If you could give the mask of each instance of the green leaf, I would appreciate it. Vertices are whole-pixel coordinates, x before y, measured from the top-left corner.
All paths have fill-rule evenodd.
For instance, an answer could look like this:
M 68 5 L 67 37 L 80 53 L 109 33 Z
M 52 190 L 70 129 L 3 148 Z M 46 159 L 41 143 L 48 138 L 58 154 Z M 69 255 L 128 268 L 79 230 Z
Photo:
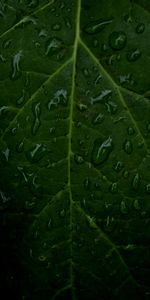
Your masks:
M 60 300 L 64 299 L 75 300 L 131 300 L 148 300 L 150 295 L 150 174 L 150 53 L 150 8 L 148 0 L 123 1 L 109 0 L 76 0 L 70 1 L 30 0 L 0 0 L 0 7 L 0 147 L 0 221 L 1 293 L 7 298 L 26 300 Z

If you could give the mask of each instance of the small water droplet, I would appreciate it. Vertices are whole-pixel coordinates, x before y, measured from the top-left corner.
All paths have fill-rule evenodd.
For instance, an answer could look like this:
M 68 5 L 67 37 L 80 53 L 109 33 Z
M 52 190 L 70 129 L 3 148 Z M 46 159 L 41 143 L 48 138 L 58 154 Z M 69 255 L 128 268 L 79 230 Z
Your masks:
M 61 30 L 61 26 L 62 27 L 60 23 L 55 23 L 54 25 L 53 23 L 51 27 L 53 31 L 57 31 Z
M 104 141 L 103 142 L 99 139 L 95 141 L 92 153 L 92 162 L 97 165 L 101 164 L 107 160 L 109 156 L 112 151 L 113 147 L 112 139 L 111 137 L 107 137 L 109 138 Z
M 126 45 L 127 39 L 126 34 L 122 31 L 115 31 L 114 33 L 113 31 L 109 37 L 109 41 L 110 47 L 114 50 L 119 50 L 123 49 Z
M 12 43 L 12 39 L 7 39 L 9 40 L 5 40 L 3 43 L 3 48 L 6 49 L 10 47 Z
M 109 100 L 110 95 L 111 97 L 112 91 L 110 90 L 103 90 L 103 91 L 99 93 L 99 94 L 94 97 L 92 97 L 91 96 L 90 101 L 92 105 L 100 101 L 105 102 L 108 98 Z
M 83 157 L 75 154 L 74 157 L 75 162 L 78 164 L 82 164 L 84 161 Z
M 57 107 L 59 103 L 60 104 L 65 105 L 67 104 L 68 97 L 67 96 L 67 90 L 61 89 L 57 91 L 54 96 L 52 100 L 48 102 L 48 109 L 51 110 L 53 108 Z
M 8 162 L 10 157 L 10 149 L 7 147 L 6 149 L 2 151 L 2 154 L 5 161 Z
M 137 49 L 133 49 L 127 53 L 127 60 L 130 62 L 134 62 L 140 58 L 142 53 L 141 52 L 140 50 L 136 48 Z
M 9 111 L 9 107 L 4 105 L 5 106 L 0 107 L 0 117 L 3 116 L 5 116 L 8 111 Z
M 133 203 L 133 206 L 138 212 L 141 208 L 140 204 L 138 200 L 139 199 L 135 199 Z
M 90 74 L 88 69 L 87 68 L 83 68 L 82 71 L 85 77 L 88 77 Z
M 118 108 L 116 103 L 112 101 L 109 101 L 105 103 L 107 110 L 110 114 L 115 114 L 116 113 Z
M 89 177 L 85 177 L 87 178 L 84 180 L 84 187 L 87 191 L 89 189 L 91 185 L 91 181 L 90 181 Z
M 136 33 L 138 34 L 142 34 L 145 30 L 145 24 L 143 23 L 139 23 L 136 28 Z
M 99 74 L 96 78 L 94 82 L 95 86 L 96 85 L 100 84 L 101 81 L 103 77 L 101 77 L 103 76 Z
M 50 218 L 47 225 L 48 229 L 50 229 L 52 225 L 52 219 Z
M 45 49 L 46 49 L 45 55 L 50 56 L 56 55 L 57 54 L 64 49 L 64 43 L 60 38 L 54 37 L 52 38 L 47 41 L 46 41 L 45 45 Z
M 6 61 L 5 57 L 1 54 L 0 55 L 0 61 L 3 63 L 7 62 Z
M 115 182 L 111 184 L 110 188 L 110 192 L 113 194 L 117 193 L 118 191 L 118 184 L 119 183 Z
M 20 63 L 22 56 L 23 58 L 22 50 L 21 50 L 16 54 L 14 56 L 12 62 L 12 72 L 11 79 L 15 80 L 19 77 L 21 73 Z
M 60 213 L 61 218 L 62 217 L 65 217 L 65 210 L 63 209 Z
M 132 183 L 132 186 L 133 190 L 137 191 L 139 187 L 140 183 L 140 177 L 138 173 L 134 176 Z
M 83 112 L 87 110 L 87 105 L 86 105 L 82 103 L 77 103 L 77 107 L 79 110 L 79 111 Z
M 42 262 L 46 261 L 46 256 L 42 255 L 41 254 L 38 258 L 39 261 Z
M 25 209 L 28 210 L 32 210 L 35 206 L 35 202 L 25 201 Z
M 117 161 L 115 165 L 113 167 L 114 170 L 119 173 L 124 167 L 124 165 L 122 161 Z
M 150 183 L 146 185 L 146 191 L 149 195 L 150 194 Z
M 133 150 L 132 142 L 130 140 L 126 140 L 123 145 L 124 152 L 125 151 L 127 154 L 131 154 Z
M 68 29 L 71 29 L 72 27 L 72 26 L 71 22 L 69 18 L 66 18 L 65 20 L 65 24 Z
M 106 20 L 105 20 L 100 19 L 92 22 L 91 22 L 85 26 L 84 30 L 83 28 L 84 32 L 85 32 L 89 34 L 95 34 L 100 32 L 104 29 L 106 25 L 111 24 L 113 20 L 112 19 Z
M 127 214 L 128 213 L 128 209 L 125 202 L 122 200 L 120 206 L 120 210 L 122 214 Z
M 33 108 L 34 119 L 34 123 L 32 129 L 32 134 L 35 135 L 36 135 L 37 132 L 41 124 L 40 118 L 41 112 L 41 105 L 40 103 L 36 103 Z
M 45 29 L 41 29 L 39 33 L 39 37 L 42 38 L 48 37 L 47 36 L 47 31 Z
M 132 127 L 128 127 L 127 132 L 128 132 L 128 136 L 129 134 L 130 136 L 134 134 L 135 132 L 134 128 Z
M 19 153 L 23 152 L 24 148 L 24 140 L 20 142 L 19 142 L 16 147 L 16 151 Z
M 31 163 L 35 163 L 39 161 L 43 158 L 46 153 L 46 146 L 42 144 L 37 144 L 27 152 L 26 153 L 27 158 Z
M 101 124 L 104 120 L 105 119 L 104 114 L 99 113 L 96 117 L 94 117 L 93 123 L 94 125 Z
M 19 99 L 18 98 L 16 102 L 17 104 L 18 105 L 22 105 L 25 101 L 26 93 L 25 88 L 24 90 L 23 88 L 22 95 Z
M 112 217 L 111 217 L 108 215 L 104 223 L 104 230 L 107 232 L 112 232 L 114 228 L 115 224 L 115 219 Z
M 129 173 L 126 169 L 123 174 L 123 176 L 126 180 L 129 176 Z

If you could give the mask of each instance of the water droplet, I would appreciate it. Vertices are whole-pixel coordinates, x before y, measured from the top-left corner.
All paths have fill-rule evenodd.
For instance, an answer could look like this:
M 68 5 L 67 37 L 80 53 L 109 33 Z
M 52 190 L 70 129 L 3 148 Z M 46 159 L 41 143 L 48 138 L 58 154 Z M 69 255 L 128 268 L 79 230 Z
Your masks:
M 128 132 L 128 136 L 129 134 L 130 136 L 134 134 L 135 132 L 134 128 L 132 127 L 128 127 L 127 132 Z
M 139 187 L 140 183 L 140 177 L 138 173 L 134 176 L 132 183 L 132 186 L 133 190 L 137 191 Z
M 115 182 L 111 184 L 110 188 L 110 192 L 114 194 L 118 192 L 118 184 L 119 183 Z
M 115 31 L 114 33 L 113 31 L 109 38 L 109 43 L 111 48 L 115 50 L 119 50 L 123 49 L 126 45 L 127 39 L 126 34 L 122 31 Z
M 94 21 L 86 25 L 84 29 L 83 29 L 86 33 L 91 34 L 95 34 L 101 32 L 105 27 L 107 25 L 111 23 L 112 23 L 113 20 L 112 19 L 108 20 L 104 20 L 100 19 L 95 21 Z
M 146 190 L 149 195 L 150 193 L 150 183 L 146 185 Z
M 50 229 L 52 225 L 52 219 L 50 218 L 47 225 L 48 229 Z
M 17 152 L 19 153 L 23 152 L 24 148 L 24 140 L 20 142 L 19 142 L 16 147 Z
M 52 38 L 47 41 L 46 42 L 45 47 L 46 51 L 45 54 L 49 56 L 55 55 L 59 53 L 64 47 L 64 42 L 60 39 L 56 37 L 54 37 Z
M 47 36 L 47 31 L 45 29 L 41 29 L 39 33 L 39 37 L 42 38 L 48 37 Z
M 54 98 L 50 101 L 49 101 L 48 105 L 48 109 L 51 110 L 53 108 L 58 106 L 58 104 L 66 105 L 67 103 L 68 98 L 67 95 L 67 90 L 61 89 L 59 90 L 55 93 Z
M 23 88 L 22 95 L 19 99 L 18 98 L 16 102 L 17 104 L 18 105 L 22 105 L 25 101 L 26 93 L 25 88 L 24 90 Z
M 104 230 L 107 232 L 112 232 L 114 228 L 115 224 L 115 219 L 112 217 L 111 217 L 108 215 L 104 223 Z
M 3 43 L 3 48 L 6 49 L 10 47 L 12 43 L 12 39 L 7 39 L 9 40 L 5 40 Z
M 145 27 L 144 23 L 139 23 L 136 28 L 136 33 L 139 34 L 143 33 L 145 31 Z
M 8 162 L 10 157 L 10 150 L 11 149 L 7 148 L 3 151 L 2 150 L 2 154 L 5 161 Z
M 133 203 L 133 206 L 138 212 L 141 208 L 140 204 L 138 200 L 139 199 L 135 199 Z
M 115 114 L 117 111 L 117 104 L 116 103 L 112 101 L 109 101 L 105 103 L 107 110 L 110 114 Z
M 53 31 L 59 31 L 61 28 L 62 27 L 60 23 L 56 23 L 51 26 L 51 27 Z
M 95 78 L 94 84 L 97 85 L 101 82 L 102 78 L 103 78 L 102 75 L 99 74 L 96 79 Z
M 104 114 L 99 113 L 94 119 L 93 122 L 94 125 L 101 124 L 104 120 L 105 116 L 104 118 Z
M 82 71 L 85 77 L 88 77 L 90 73 L 89 74 L 89 70 L 87 68 L 83 68 L 83 70 Z
M 141 57 L 141 51 L 140 50 L 136 48 L 137 49 L 133 49 L 127 53 L 127 59 L 129 62 L 133 62 L 137 60 Z
M 42 255 L 41 254 L 38 258 L 39 261 L 42 262 L 46 261 L 47 257 L 46 259 L 46 256 Z
M 87 110 L 87 105 L 86 105 L 82 103 L 77 103 L 77 107 L 79 110 L 79 111 L 83 112 Z
M 112 92 L 111 90 L 102 90 L 104 91 L 100 92 L 101 93 L 95 96 L 96 97 L 91 97 L 90 101 L 92 105 L 100 101 L 104 102 L 111 96 Z
M 92 159 L 93 163 L 97 165 L 101 164 L 107 160 L 109 156 L 112 151 L 113 147 L 112 138 L 110 137 L 104 141 L 103 142 L 99 139 L 95 141 L 92 153 Z
M 86 179 L 84 181 L 84 188 L 87 190 L 90 188 L 91 182 L 89 178 L 90 177 L 86 177 Z
M 129 176 L 129 173 L 126 169 L 123 174 L 123 176 L 126 180 Z
M 65 217 L 65 210 L 63 209 L 60 213 L 61 218 L 62 217 Z
M 114 170 L 119 173 L 122 169 L 123 169 L 124 165 L 122 161 L 120 161 L 116 162 L 116 163 L 113 167 Z
M 0 202 L 2 202 L 2 204 L 5 204 L 8 203 L 10 199 L 11 198 L 6 196 L 6 194 L 3 191 L 0 190 Z M 1 209 L 1 206 L 0 209 Z M 0 203 L 1 204 L 1 203 Z
M 128 213 L 128 209 L 125 202 L 122 200 L 120 206 L 120 210 L 122 214 L 127 214 Z
M 6 60 L 2 54 L 0 54 L 0 60 L 3 64 L 4 62 L 5 64 Z
M 123 145 L 123 147 L 124 151 L 128 154 L 131 154 L 133 150 L 133 148 L 132 144 L 130 140 L 126 140 Z
M 32 134 L 35 135 L 36 135 L 37 132 L 41 124 L 40 120 L 41 110 L 41 105 L 42 104 L 38 103 L 34 105 L 33 109 L 34 119 L 35 117 L 34 122 L 32 129 Z
M 78 164 L 82 164 L 84 161 L 83 157 L 75 154 L 74 157 L 75 162 Z
M 9 107 L 7 106 L 3 106 L 1 107 L 0 108 L 0 117 L 4 115 L 7 115 L 5 114 L 9 111 Z
M 28 210 L 32 210 L 35 206 L 35 202 L 33 202 L 25 201 L 25 209 Z
M 67 28 L 71 29 L 72 27 L 72 26 L 71 22 L 69 18 L 66 18 L 65 20 L 65 24 Z
M 41 144 L 37 144 L 27 152 L 26 153 L 27 158 L 31 163 L 35 163 L 41 160 L 46 153 L 46 146 Z
M 11 79 L 15 80 L 19 77 L 21 73 L 20 64 L 21 58 L 23 57 L 22 50 L 21 50 L 16 54 L 14 56 L 12 62 L 12 72 Z

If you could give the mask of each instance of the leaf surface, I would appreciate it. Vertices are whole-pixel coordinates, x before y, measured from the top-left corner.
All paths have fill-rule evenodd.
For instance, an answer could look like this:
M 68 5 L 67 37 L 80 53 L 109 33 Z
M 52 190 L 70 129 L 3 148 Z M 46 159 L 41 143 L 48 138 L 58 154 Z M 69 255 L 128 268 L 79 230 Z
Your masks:
M 75 300 L 114 299 L 122 300 L 131 299 L 148 300 L 150 295 L 150 272 L 149 268 L 150 256 L 149 248 L 150 218 L 150 92 L 149 87 L 150 79 L 150 9 L 148 0 L 124 1 L 109 0 L 105 1 L 76 0 L 70 1 L 7 0 L 0 2 L 0 85 L 1 95 L 0 100 L 0 166 L 1 172 L 0 181 L 1 267 L 2 273 L 1 288 L 9 296 L 24 300 L 59 300 L 66 299 Z

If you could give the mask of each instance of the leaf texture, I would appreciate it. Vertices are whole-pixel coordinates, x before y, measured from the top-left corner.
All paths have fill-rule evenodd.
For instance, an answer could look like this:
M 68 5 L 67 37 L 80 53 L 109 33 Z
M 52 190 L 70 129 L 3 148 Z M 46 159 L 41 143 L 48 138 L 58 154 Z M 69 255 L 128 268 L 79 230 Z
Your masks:
M 24 300 L 64 300 L 103 300 L 108 299 L 127 300 L 148 300 L 150 296 L 150 272 L 149 268 L 150 256 L 150 138 L 150 42 L 149 37 L 150 29 L 149 0 L 139 1 L 94 0 L 51 1 L 25 0 L 0 0 L 0 7 L 0 171 L 0 193 L 1 289 L 7 297 Z

